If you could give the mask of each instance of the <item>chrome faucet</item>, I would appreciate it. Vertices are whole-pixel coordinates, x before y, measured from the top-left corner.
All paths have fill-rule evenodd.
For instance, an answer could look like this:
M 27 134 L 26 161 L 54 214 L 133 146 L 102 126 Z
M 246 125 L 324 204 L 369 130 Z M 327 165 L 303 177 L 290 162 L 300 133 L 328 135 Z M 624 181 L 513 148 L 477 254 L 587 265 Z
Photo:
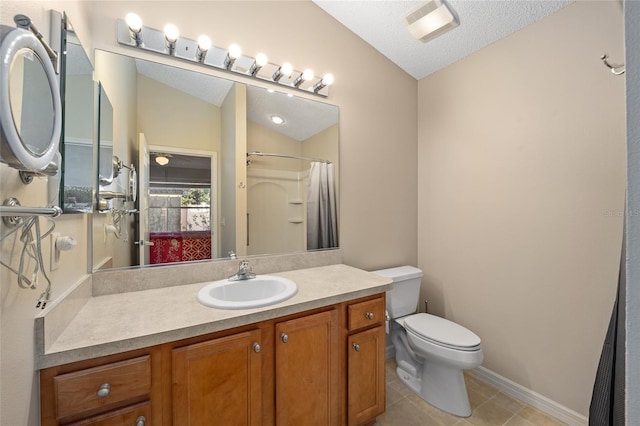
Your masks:
M 232 259 L 237 259 L 237 257 L 233 250 L 229 250 L 228 253 L 229 258 Z
M 235 274 L 228 277 L 228 279 L 232 281 L 241 280 L 246 280 L 251 279 L 256 277 L 256 274 L 252 270 L 249 264 L 248 260 L 242 260 L 239 265 L 239 269 Z

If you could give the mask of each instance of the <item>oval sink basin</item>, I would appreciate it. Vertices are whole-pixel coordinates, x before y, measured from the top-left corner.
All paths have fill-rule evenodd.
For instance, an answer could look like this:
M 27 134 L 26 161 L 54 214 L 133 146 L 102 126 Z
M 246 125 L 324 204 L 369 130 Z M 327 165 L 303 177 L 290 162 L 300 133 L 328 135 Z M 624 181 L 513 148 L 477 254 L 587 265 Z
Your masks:
M 198 292 L 197 299 L 201 304 L 210 307 L 222 309 L 245 309 L 261 307 L 272 305 L 288 299 L 297 293 L 297 285 L 292 281 L 288 279 L 274 276 L 264 275 L 259 275 L 254 278 L 246 280 L 238 280 L 234 281 L 226 279 L 209 283 Z

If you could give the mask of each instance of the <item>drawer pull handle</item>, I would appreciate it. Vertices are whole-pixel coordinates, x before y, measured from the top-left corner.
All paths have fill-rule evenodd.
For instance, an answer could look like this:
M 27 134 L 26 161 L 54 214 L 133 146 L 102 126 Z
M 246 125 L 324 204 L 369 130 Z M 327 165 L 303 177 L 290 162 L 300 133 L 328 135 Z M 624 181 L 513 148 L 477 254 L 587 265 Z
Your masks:
M 145 426 L 146 424 L 146 418 L 143 416 L 139 416 L 136 420 L 135 426 Z
M 356 343 L 353 343 L 353 348 L 356 352 L 360 352 L 360 345 Z
M 366 312 L 365 315 L 366 318 L 370 320 L 373 320 L 374 318 L 374 313 L 372 312 Z
M 100 398 L 104 398 L 108 396 L 110 393 L 110 385 L 107 383 L 105 383 L 101 385 L 97 392 L 97 396 Z
M 253 350 L 257 353 L 260 353 L 261 349 L 260 343 L 254 342 L 252 346 Z
M 280 336 L 283 343 L 287 343 L 288 341 L 288 335 L 284 333 L 282 333 L 281 336 Z

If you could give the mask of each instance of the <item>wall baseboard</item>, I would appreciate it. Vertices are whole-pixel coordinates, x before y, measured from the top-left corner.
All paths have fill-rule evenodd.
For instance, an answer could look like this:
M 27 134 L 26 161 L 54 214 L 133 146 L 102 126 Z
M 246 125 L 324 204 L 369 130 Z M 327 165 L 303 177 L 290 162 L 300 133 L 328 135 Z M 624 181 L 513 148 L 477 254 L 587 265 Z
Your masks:
M 584 416 L 552 400 L 483 367 L 479 367 L 472 370 L 466 370 L 465 372 L 509 395 L 571 426 L 586 426 L 589 420 Z M 389 359 L 395 357 L 395 349 L 392 344 L 386 347 L 386 358 Z
M 584 426 L 588 424 L 588 419 L 584 416 L 546 397 L 520 385 L 483 367 L 479 367 L 473 370 L 467 370 L 467 372 L 482 381 L 515 398 L 571 426 Z

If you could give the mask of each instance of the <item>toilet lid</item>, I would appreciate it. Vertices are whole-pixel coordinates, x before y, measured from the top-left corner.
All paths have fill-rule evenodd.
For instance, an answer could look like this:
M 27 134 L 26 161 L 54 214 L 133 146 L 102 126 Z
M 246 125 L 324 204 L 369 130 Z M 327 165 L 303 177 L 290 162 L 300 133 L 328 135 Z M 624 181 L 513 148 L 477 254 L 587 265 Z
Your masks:
M 456 323 L 434 315 L 421 313 L 406 317 L 404 321 L 405 328 L 424 339 L 436 344 L 454 349 L 469 350 L 474 350 L 479 348 L 482 340 L 474 333 Z

